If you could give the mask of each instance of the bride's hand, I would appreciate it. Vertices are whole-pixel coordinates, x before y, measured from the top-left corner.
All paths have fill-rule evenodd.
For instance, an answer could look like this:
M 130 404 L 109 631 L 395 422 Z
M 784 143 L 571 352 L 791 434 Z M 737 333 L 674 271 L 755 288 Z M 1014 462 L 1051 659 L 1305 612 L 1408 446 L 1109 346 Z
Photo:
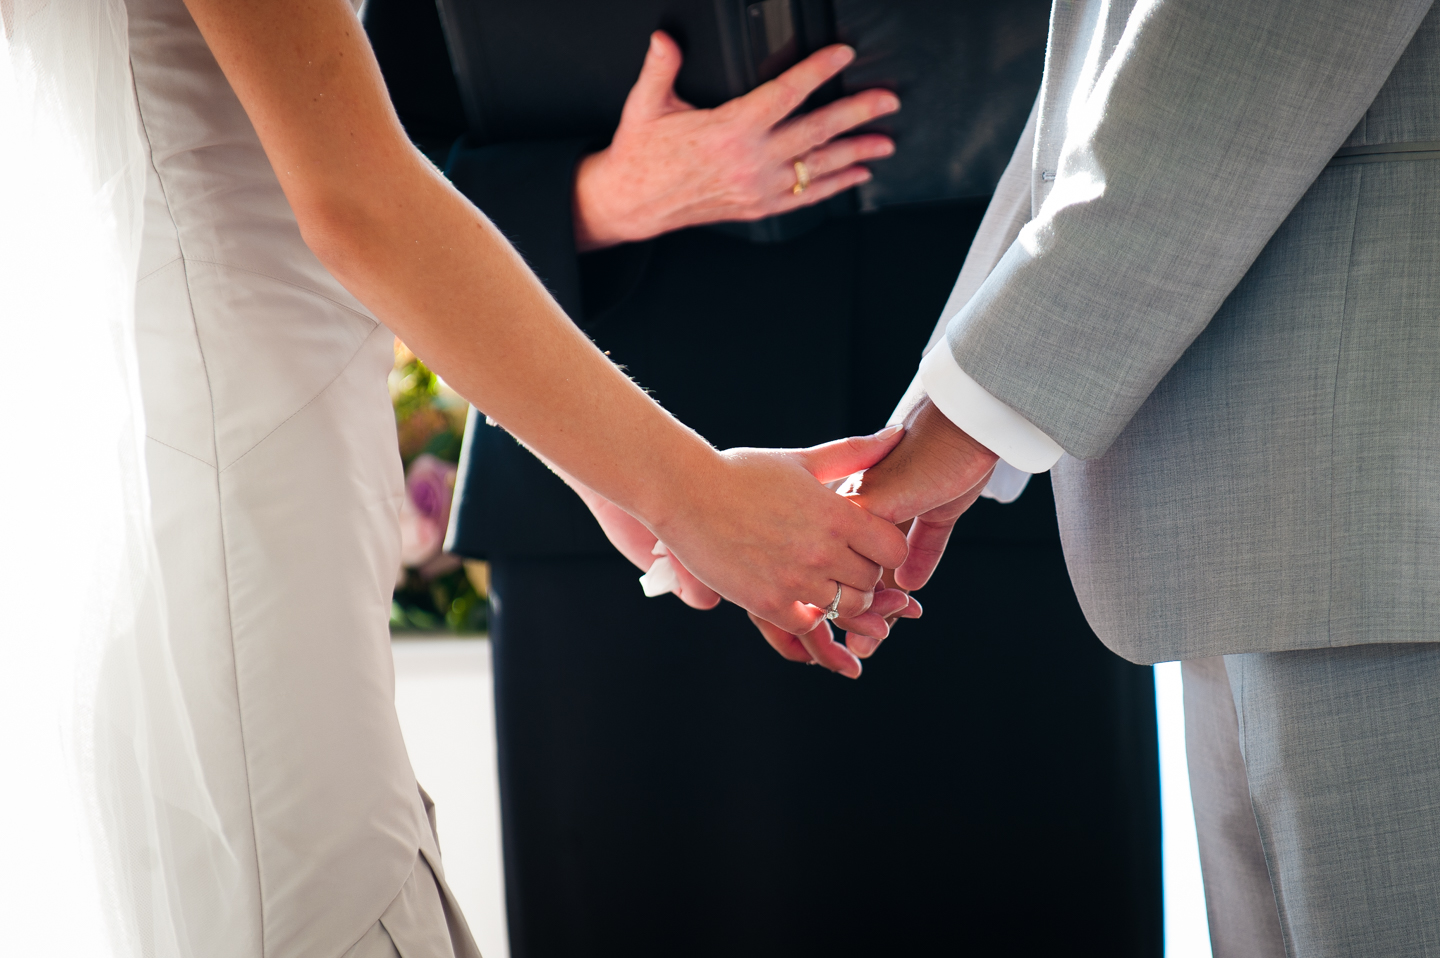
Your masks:
M 643 572 L 648 571 L 657 558 L 653 550 L 659 538 L 630 514 L 571 477 L 560 473 L 589 508 L 612 545 Z M 678 583 L 673 591 L 685 604 L 700 610 L 712 609 L 721 602 L 721 596 L 698 579 L 678 561 L 671 561 Z
M 695 476 L 672 497 L 681 503 L 667 520 L 646 525 L 550 462 L 550 466 L 585 500 L 613 545 L 640 568 L 648 570 L 657 538 L 665 541 L 680 583 L 679 597 L 691 606 L 703 609 L 717 605 L 721 593 L 746 609 L 766 640 L 787 659 L 816 663 L 854 678 L 860 674 L 859 658 L 832 640 L 820 607 L 833 601 L 837 579 L 844 584 L 837 627 L 883 638 L 894 615 L 918 615 L 919 605 L 893 589 L 872 594 L 883 564 L 905 555 L 904 536 L 896 527 L 865 512 L 821 484 L 867 469 L 894 448 L 904 431 L 896 425 L 871 436 L 846 439 L 803 450 L 734 449 L 718 454 L 720 470 L 710 477 Z
M 881 569 L 905 558 L 905 538 L 894 525 L 873 516 L 824 487 L 823 483 L 855 473 L 884 457 L 904 433 L 900 427 L 892 427 L 872 436 L 846 439 L 802 450 L 733 449 L 718 454 L 718 468 L 691 476 L 684 488 L 674 489 L 669 509 L 646 523 L 684 567 L 712 589 L 786 632 L 805 635 L 816 629 L 841 584 L 840 615 L 851 619 L 868 610 Z M 858 661 L 846 654 L 844 663 L 827 655 L 821 663 L 840 671 L 858 671 Z
M 830 622 L 823 621 L 808 633 L 797 635 L 782 630 L 751 613 L 749 618 L 766 640 L 780 655 L 792 661 L 819 664 L 852 678 L 858 678 L 861 671 L 860 659 L 868 658 L 888 635 L 892 624 L 896 618 L 918 618 L 922 611 L 919 603 L 902 590 L 892 588 L 885 582 L 885 587 L 876 592 L 871 606 L 858 616 L 836 618 L 834 626 L 848 632 L 845 646 L 835 642 Z
M 919 603 L 902 591 L 894 588 L 887 569 L 885 588 L 875 594 L 871 606 L 859 615 L 834 619 L 834 626 L 849 633 L 845 648 L 834 643 L 830 622 L 823 622 L 806 635 L 792 635 L 749 612 L 749 617 L 766 640 L 782 656 L 792 661 L 819 664 L 853 678 L 860 674 L 860 659 L 868 657 L 886 636 L 895 618 L 915 618 L 921 614 Z M 611 543 L 640 570 L 648 571 L 657 558 L 654 551 L 658 538 L 637 519 L 577 481 L 561 474 L 587 505 Z M 668 558 L 678 580 L 673 592 L 689 606 L 702 610 L 713 609 L 721 600 L 721 596 L 701 582 L 673 555 Z

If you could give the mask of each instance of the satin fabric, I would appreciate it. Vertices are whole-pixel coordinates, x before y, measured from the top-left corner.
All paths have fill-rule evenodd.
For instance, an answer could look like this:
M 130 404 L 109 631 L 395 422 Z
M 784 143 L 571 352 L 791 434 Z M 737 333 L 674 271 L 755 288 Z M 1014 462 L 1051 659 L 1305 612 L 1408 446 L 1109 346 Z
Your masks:
M 399 553 L 398 516 L 403 480 L 386 380 L 392 364 L 392 335 L 332 278 L 307 248 L 258 138 L 181 0 L 130 0 L 131 64 L 149 163 L 137 301 L 137 334 L 147 425 L 147 452 L 155 525 L 180 676 L 220 827 L 192 827 L 180 855 L 186 949 L 202 956 L 340 956 L 367 934 L 417 874 L 431 915 L 450 907 L 435 840 L 394 713 L 388 610 Z M 408 958 L 452 953 L 400 943 Z

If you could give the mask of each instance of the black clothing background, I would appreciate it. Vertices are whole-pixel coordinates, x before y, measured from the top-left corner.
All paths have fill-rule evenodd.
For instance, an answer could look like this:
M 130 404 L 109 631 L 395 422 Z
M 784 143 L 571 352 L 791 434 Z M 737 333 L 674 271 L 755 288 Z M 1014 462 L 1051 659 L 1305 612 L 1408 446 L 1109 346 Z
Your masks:
M 1059 551 L 1046 546 L 1000 545 L 951 550 L 926 592 L 926 620 L 903 624 L 854 682 L 780 659 L 753 631 L 742 610 L 728 604 L 706 614 L 640 594 L 633 566 L 620 557 L 498 559 L 491 586 L 502 610 L 492 631 L 499 731 L 506 875 L 512 954 L 519 956 L 656 956 L 782 958 L 875 958 L 879 956 L 1158 956 L 1162 955 L 1153 694 L 1149 673 L 1107 652 L 1087 631 Z M 642 628 L 598 627 L 593 610 Z
M 1161 950 L 1158 779 L 1151 672 L 1109 654 L 1085 625 L 1064 570 L 1047 476 L 1040 476 L 1014 505 L 981 501 L 962 518 L 941 571 L 920 595 L 926 617 L 901 624 L 856 683 L 780 660 L 732 605 L 701 614 L 670 597 L 648 600 L 578 498 L 506 434 L 475 421 L 453 550 L 493 562 L 492 622 L 508 916 L 515 958 L 665 954 L 793 956 L 955 953 L 1159 955 Z M 405 128 L 514 242 L 573 318 L 665 406 L 716 445 L 801 446 L 880 428 L 909 381 L 983 213 L 985 198 L 931 203 L 830 220 L 790 241 L 762 245 L 702 227 L 578 257 L 570 218 L 574 162 L 604 141 L 563 138 L 494 143 L 468 139 L 435 8 L 426 0 L 368 0 L 366 24 Z

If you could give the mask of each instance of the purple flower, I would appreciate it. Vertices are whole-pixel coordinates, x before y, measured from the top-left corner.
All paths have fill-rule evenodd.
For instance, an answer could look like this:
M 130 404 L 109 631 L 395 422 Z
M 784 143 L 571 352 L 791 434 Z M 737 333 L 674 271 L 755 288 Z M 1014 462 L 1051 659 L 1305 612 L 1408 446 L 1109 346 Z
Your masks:
M 457 470 L 455 466 L 428 454 L 422 454 L 412 462 L 407 472 L 406 484 L 407 494 L 421 514 L 433 520 L 443 527 L 448 525 L 450 511 Z
M 420 567 L 439 554 L 449 520 L 457 467 L 428 454 L 421 454 L 411 464 L 406 475 L 406 495 L 400 513 L 401 541 L 401 559 L 405 566 Z

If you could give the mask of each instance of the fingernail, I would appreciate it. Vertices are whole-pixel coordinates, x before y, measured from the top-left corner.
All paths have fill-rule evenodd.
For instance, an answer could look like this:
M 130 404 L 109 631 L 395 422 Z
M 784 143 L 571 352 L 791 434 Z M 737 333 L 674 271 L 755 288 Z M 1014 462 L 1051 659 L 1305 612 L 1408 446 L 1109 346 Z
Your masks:
M 850 62 L 856 55 L 854 48 L 848 45 L 841 45 L 837 50 L 835 54 L 835 62 L 842 64 Z
M 886 156 L 893 154 L 895 151 L 895 144 L 892 142 L 886 142 L 879 147 L 879 155 Z
M 662 49 L 658 39 L 658 34 L 652 33 L 650 40 L 649 50 L 652 55 L 661 55 Z
M 886 112 L 891 112 L 898 111 L 901 105 L 898 97 L 891 95 L 882 95 L 877 102 L 880 109 Z
M 870 657 L 878 647 L 879 642 L 872 637 L 861 635 L 853 632 L 847 639 L 846 644 L 857 657 L 863 659 Z
M 887 426 L 878 432 L 874 434 L 874 438 L 882 440 L 891 438 L 904 431 L 904 427 L 903 423 L 896 423 Z

